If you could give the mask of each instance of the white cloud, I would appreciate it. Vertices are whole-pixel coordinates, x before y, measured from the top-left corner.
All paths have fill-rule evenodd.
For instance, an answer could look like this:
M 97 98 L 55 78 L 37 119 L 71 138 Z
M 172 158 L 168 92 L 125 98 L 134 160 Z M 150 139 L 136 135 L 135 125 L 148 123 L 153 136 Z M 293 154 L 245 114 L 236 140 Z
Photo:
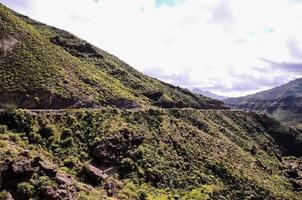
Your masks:
M 20 0 L 0 1 L 14 7 L 23 13 L 41 21 L 67 30 L 118 56 L 139 70 L 149 72 L 158 77 L 164 77 L 172 83 L 187 87 L 194 86 L 208 88 L 220 94 L 233 96 L 254 92 L 274 86 L 290 79 L 301 75 L 294 71 L 275 70 L 265 59 L 280 63 L 302 62 L 300 55 L 302 47 L 302 5 L 298 1 L 288 0 L 210 0 L 187 0 L 172 7 L 165 5 L 157 7 L 154 0 L 99 0 L 96 4 L 95 0 L 27 0 L 33 7 L 21 9 L 16 3 Z M 245 83 L 244 79 L 239 77 L 249 77 L 249 80 L 265 79 L 261 83 L 249 81 Z M 285 77 L 282 82 L 275 81 L 281 76 Z M 178 77 L 185 77 L 187 81 L 180 81 Z M 236 86 L 242 83 L 242 87 Z M 254 83 L 254 87 L 249 86 Z

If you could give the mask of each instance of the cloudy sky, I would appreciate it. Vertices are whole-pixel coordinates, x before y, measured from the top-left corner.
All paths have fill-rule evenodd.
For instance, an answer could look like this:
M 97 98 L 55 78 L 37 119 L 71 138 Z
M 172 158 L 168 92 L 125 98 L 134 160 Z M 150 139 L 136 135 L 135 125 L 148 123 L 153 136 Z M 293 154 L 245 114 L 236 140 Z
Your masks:
M 70 31 L 103 49 L 116 55 L 137 69 L 152 76 L 177 85 L 190 88 L 195 87 L 206 89 L 221 95 L 230 96 L 238 96 L 256 92 L 283 84 L 302 75 L 302 0 L 0 0 L 4 4 L 22 13 L 45 23 Z

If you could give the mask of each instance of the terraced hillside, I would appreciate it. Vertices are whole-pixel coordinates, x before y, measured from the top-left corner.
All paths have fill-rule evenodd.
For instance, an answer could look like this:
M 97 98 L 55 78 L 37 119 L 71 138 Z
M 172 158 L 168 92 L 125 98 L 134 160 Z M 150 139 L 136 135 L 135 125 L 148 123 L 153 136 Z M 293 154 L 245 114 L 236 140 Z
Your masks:
M 302 184 L 300 180 L 301 174 L 298 170 L 302 165 L 293 165 L 300 160 L 292 156 L 301 156 L 301 132 L 285 127 L 278 122 L 266 116 L 238 111 L 200 111 L 192 109 L 171 109 L 165 110 L 151 109 L 143 111 L 108 109 L 96 111 L 86 110 L 63 111 L 56 113 L 41 113 L 37 114 L 23 111 L 7 112 L 2 112 L 0 116 L 0 136 L 1 190 L 7 191 L 16 199 L 116 199 L 194 199 L 198 200 L 205 199 L 301 199 Z M 4 191 L 1 195 L 9 195 Z
M 0 50 L 1 54 L 0 67 L 0 105 L 14 104 L 20 108 L 51 108 L 53 109 L 71 107 L 99 107 L 108 105 L 118 107 L 142 107 L 146 106 L 175 107 L 212 108 L 224 108 L 223 103 L 219 101 L 213 100 L 200 95 L 192 94 L 187 90 L 170 85 L 144 75 L 131 67 L 117 58 L 103 51 L 67 32 L 42 24 L 20 15 L 10 10 L 2 5 L 0 5 Z

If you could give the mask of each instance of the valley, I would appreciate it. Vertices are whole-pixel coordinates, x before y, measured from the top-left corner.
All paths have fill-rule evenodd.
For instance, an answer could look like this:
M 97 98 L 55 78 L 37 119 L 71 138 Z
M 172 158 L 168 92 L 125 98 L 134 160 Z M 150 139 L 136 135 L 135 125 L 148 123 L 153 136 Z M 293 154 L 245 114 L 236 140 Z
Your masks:
M 211 199 L 218 200 L 248 199 L 253 200 L 300 200 L 302 196 L 302 130 L 289 126 L 265 114 L 235 109 L 231 110 L 228 105 L 235 108 L 246 108 L 233 104 L 228 98 L 225 102 L 192 93 L 188 90 L 147 76 L 133 68 L 115 56 L 104 51 L 68 32 L 36 21 L 18 13 L 0 4 L 0 108 L 0 200 L 26 200 L 32 199 L 55 200 L 203 200 Z M 295 113 L 299 113 L 299 98 L 294 97 L 288 107 L 281 100 L 277 107 L 295 109 Z M 257 105 L 250 110 L 254 111 L 261 107 Z

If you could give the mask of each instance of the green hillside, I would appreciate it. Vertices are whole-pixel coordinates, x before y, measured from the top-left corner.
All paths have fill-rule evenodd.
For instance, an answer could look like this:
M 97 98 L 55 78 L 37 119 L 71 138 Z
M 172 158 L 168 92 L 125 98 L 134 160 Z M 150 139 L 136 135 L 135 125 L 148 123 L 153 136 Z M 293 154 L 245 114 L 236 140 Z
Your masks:
M 35 199 L 39 198 L 43 199 L 52 196 L 54 192 L 44 193 L 47 187 L 51 191 L 65 190 L 60 196 L 69 195 L 76 199 L 197 199 L 301 199 L 302 195 L 298 177 L 288 179 L 286 174 L 294 174 L 295 170 L 281 160 L 296 159 L 287 156 L 301 156 L 301 133 L 283 126 L 278 122 L 263 115 L 234 111 L 199 111 L 192 109 L 181 109 L 135 111 L 131 110 L 104 109 L 98 111 L 78 110 L 33 114 L 24 112 L 2 113 L 0 117 L 1 131 L 0 156 L 2 184 L 1 188 L 10 191 L 15 199 L 23 199 L 17 195 L 25 193 Z M 8 171 L 11 163 L 17 165 L 22 163 L 29 162 L 29 167 L 20 170 L 28 175 L 24 177 L 17 173 Z M 89 164 L 100 169 L 105 170 L 108 177 L 100 178 L 92 170 Z M 21 183 L 29 185 L 26 189 L 20 191 Z M 36 160 L 42 160 L 35 164 Z
M 175 107 L 212 108 L 222 108 L 224 107 L 222 102 L 214 100 L 198 95 L 193 94 L 186 90 L 167 84 L 146 76 L 131 67 L 117 58 L 66 32 L 34 21 L 18 14 L 0 4 L 0 38 L 1 44 L 0 79 L 0 103 L 3 107 L 7 104 L 14 104 L 18 107 L 23 108 L 50 108 L 54 109 L 59 108 L 74 107 L 99 107 L 108 105 L 119 107 L 142 107 L 146 106 Z
M 300 200 L 302 196 L 302 132 L 284 125 L 278 121 L 265 115 L 249 112 L 228 110 L 221 101 L 214 100 L 162 82 L 140 73 L 116 57 L 90 44 L 67 32 L 35 21 L 0 5 L 0 173 L 0 200 L 193 200 L 239 200 L 243 199 L 256 200 Z

